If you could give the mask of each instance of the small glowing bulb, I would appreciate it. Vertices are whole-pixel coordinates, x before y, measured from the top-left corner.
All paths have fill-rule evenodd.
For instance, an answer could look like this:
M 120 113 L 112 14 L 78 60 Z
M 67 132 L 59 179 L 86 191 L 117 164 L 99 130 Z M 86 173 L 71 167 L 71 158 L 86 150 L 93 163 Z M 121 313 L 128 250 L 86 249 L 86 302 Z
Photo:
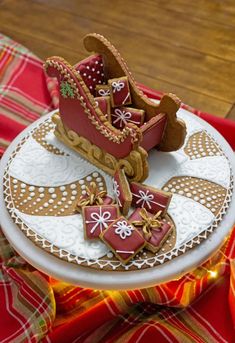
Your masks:
M 218 275 L 218 273 L 219 272 L 210 270 L 208 271 L 210 275 L 212 278 L 216 278 Z

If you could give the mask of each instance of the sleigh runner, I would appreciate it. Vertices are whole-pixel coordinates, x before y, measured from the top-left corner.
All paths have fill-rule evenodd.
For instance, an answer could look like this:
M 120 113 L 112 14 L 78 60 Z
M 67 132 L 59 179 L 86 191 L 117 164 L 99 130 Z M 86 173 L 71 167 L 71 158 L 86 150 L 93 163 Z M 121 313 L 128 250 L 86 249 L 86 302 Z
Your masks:
M 165 151 L 173 151 L 178 149 L 182 146 L 185 136 L 185 123 L 176 117 L 176 113 L 180 106 L 180 100 L 173 94 L 164 95 L 158 105 L 147 98 L 137 86 L 125 63 L 115 48 L 102 36 L 95 34 L 88 34 L 84 40 L 84 44 L 88 51 L 96 51 L 93 55 L 73 66 L 60 57 L 51 57 L 46 60 L 45 68 L 49 76 L 57 78 L 60 90 L 59 111 L 53 116 L 53 120 L 56 125 L 55 135 L 61 140 L 95 165 L 112 175 L 118 167 L 123 167 L 127 176 L 134 181 L 143 181 L 148 175 L 148 151 L 154 148 Z M 143 123 L 138 125 L 136 120 L 131 117 L 138 116 L 138 111 L 144 113 Z M 105 105 L 110 94 L 112 109 L 110 115 Z M 115 127 L 115 123 L 122 120 L 125 125 L 122 129 Z M 100 98 L 96 98 L 98 89 L 103 90 L 103 96 L 99 94 Z M 112 123 L 110 119 L 112 115 L 116 119 Z

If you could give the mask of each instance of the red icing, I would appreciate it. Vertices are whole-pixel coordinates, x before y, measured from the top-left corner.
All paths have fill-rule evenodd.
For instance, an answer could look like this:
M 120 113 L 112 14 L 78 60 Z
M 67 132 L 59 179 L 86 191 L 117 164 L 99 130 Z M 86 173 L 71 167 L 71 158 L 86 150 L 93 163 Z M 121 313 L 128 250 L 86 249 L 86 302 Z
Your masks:
M 141 126 L 141 129 L 143 133 L 143 139 L 141 143 L 141 147 L 142 147 L 147 151 L 148 151 L 153 148 L 160 144 L 164 131 L 167 122 L 167 118 L 166 114 L 160 114 L 152 118 L 145 124 Z
M 74 98 L 60 96 L 59 110 L 61 118 L 65 126 L 69 129 L 71 129 L 83 137 L 87 138 L 89 141 L 107 152 L 118 158 L 126 157 L 133 149 L 131 133 L 118 144 L 102 134 L 91 121 L 80 102 L 76 97 Z M 59 58 L 55 57 L 54 61 L 65 70 L 66 70 L 78 88 L 79 96 L 83 98 L 88 110 L 97 122 L 97 125 L 101 128 L 105 129 L 108 134 L 117 135 L 115 128 L 105 126 L 100 119 L 102 112 L 99 110 L 94 108 L 94 105 L 88 97 L 86 91 L 84 90 L 80 81 L 73 73 L 71 69 Z M 47 69 L 48 76 L 57 77 L 59 83 L 61 80 L 61 75 L 59 71 L 53 67 L 49 66 Z
M 127 188 L 129 191 L 129 184 L 124 173 L 124 170 L 122 169 L 118 169 L 115 173 L 113 178 L 114 180 L 114 191 L 117 202 L 120 207 L 121 208 L 125 207 L 126 203 L 128 202 L 130 207 L 131 204 L 130 195 L 125 193 L 128 191 L 123 188 Z M 121 177 L 122 175 L 122 179 L 121 181 Z
M 75 65 L 75 69 L 79 72 L 83 80 L 89 89 L 92 95 L 95 95 L 95 88 L 97 84 L 102 84 L 105 82 L 105 78 L 103 64 L 103 60 L 101 55 L 92 55 L 78 63 L 79 64 Z
M 112 107 L 119 107 L 124 105 L 131 104 L 131 99 L 129 86 L 128 79 L 127 77 L 120 77 L 122 78 L 117 78 L 108 80 L 109 88 L 110 86 L 110 91 L 111 101 Z
M 109 227 L 108 226 L 114 222 L 117 219 L 118 215 L 118 207 L 115 205 L 104 205 L 100 206 L 87 206 L 83 208 L 84 226 L 86 232 L 86 236 L 89 240 L 90 239 L 98 238 L 101 232 L 102 232 Z
M 112 118 L 112 125 L 119 129 L 123 129 L 125 126 L 127 122 L 134 124 L 139 127 L 143 124 L 144 120 L 144 112 L 143 110 L 139 110 L 132 108 L 125 107 L 121 107 L 113 109 Z
M 125 262 L 126 262 L 131 258 L 145 245 L 145 241 L 141 234 L 129 223 L 125 217 L 119 217 L 115 222 L 110 225 L 108 229 L 104 231 L 102 238 L 107 245 L 111 247 L 111 249 L 115 252 L 116 256 L 120 258 Z M 120 228 L 125 227 L 128 229 L 121 232 L 123 233 L 117 233 L 117 230 L 121 230 Z M 125 232 L 130 233 L 130 235 L 125 235 Z M 126 238 L 121 238 L 121 234 Z
M 133 182 L 130 184 L 130 188 L 132 193 L 133 198 L 132 199 L 132 204 L 136 207 L 143 207 L 148 211 L 155 214 L 159 211 L 162 211 L 162 215 L 165 215 L 171 199 L 171 194 L 169 193 L 164 192 L 155 188 L 146 186 L 138 183 Z
M 166 222 L 162 221 L 161 222 L 161 227 L 155 228 L 151 228 L 151 233 L 152 235 L 147 241 L 152 247 L 153 250 L 156 251 L 161 247 L 162 243 L 166 240 L 168 236 L 171 231 L 172 226 Z M 141 209 L 137 208 L 131 215 L 128 220 L 129 220 L 131 224 L 132 222 L 137 221 L 143 221 L 143 219 L 140 214 Z M 145 239 L 147 239 L 146 238 L 141 227 L 137 227 L 137 229 L 142 235 Z M 153 213 L 148 212 L 147 213 L 150 218 L 154 217 Z
M 96 97 L 95 100 L 97 103 L 103 114 L 109 119 L 110 119 L 110 97 L 108 96 L 104 96 L 106 97 Z

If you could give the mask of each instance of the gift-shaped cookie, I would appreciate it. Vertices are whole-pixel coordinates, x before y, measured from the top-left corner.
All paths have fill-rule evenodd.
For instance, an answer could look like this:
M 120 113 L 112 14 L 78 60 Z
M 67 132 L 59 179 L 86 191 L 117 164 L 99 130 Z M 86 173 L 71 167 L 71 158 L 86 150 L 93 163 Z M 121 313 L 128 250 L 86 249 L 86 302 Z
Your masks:
M 96 96 L 98 97 L 109 96 L 110 94 L 110 89 L 109 85 L 96 85 Z
M 111 122 L 110 105 L 110 97 L 108 96 L 105 96 L 101 97 L 97 97 L 94 99 L 96 103 L 99 107 L 104 115 L 108 120 L 109 121 Z
M 134 124 L 139 127 L 143 124 L 144 120 L 144 110 L 126 107 L 121 107 L 113 109 L 112 118 L 112 125 L 119 129 L 123 129 L 127 123 L 131 123 Z
M 108 84 L 110 88 L 111 106 L 114 107 L 118 107 L 126 105 L 131 104 L 131 98 L 128 79 L 125 75 L 125 77 L 117 78 L 108 80 Z
M 119 217 L 119 210 L 117 205 L 104 205 L 100 206 L 87 206 L 83 207 L 82 212 L 83 216 L 84 228 L 84 233 L 85 239 L 92 239 L 99 238 L 100 233 L 102 233 L 111 224 Z
M 91 182 L 89 187 L 87 186 L 85 190 L 86 190 L 86 194 L 85 195 L 81 195 L 77 203 L 76 209 L 77 207 L 78 212 L 81 212 L 83 207 L 85 206 L 100 205 L 106 205 L 111 204 L 113 203 L 113 199 L 109 196 L 108 196 L 106 191 L 105 190 L 101 191 L 100 192 L 95 182 Z
M 161 211 L 157 212 L 155 215 L 149 212 L 147 212 L 145 208 L 137 208 L 131 215 L 128 220 L 134 226 L 135 226 L 145 239 L 147 243 L 145 247 L 152 252 L 155 253 L 159 250 L 171 234 L 173 229 L 172 225 L 165 220 L 166 219 L 161 219 Z
M 129 183 L 125 174 L 125 172 L 123 168 L 118 168 L 115 173 L 113 177 L 113 189 L 114 195 L 118 205 L 120 206 L 120 211 L 125 215 L 127 214 L 131 205 L 132 201 L 132 194 L 129 185 Z
M 133 225 L 131 225 L 125 217 L 120 217 L 110 225 L 100 236 L 100 237 L 104 242 L 114 253 L 119 260 L 124 264 L 128 263 L 130 259 L 131 259 L 145 246 L 146 242 L 142 235 L 138 231 Z
M 159 211 L 163 212 L 162 213 L 162 216 L 165 216 L 167 210 L 172 196 L 172 194 L 146 185 L 135 182 L 130 183 L 130 189 L 132 193 L 132 205 L 136 207 L 141 207 L 154 214 L 155 214 Z

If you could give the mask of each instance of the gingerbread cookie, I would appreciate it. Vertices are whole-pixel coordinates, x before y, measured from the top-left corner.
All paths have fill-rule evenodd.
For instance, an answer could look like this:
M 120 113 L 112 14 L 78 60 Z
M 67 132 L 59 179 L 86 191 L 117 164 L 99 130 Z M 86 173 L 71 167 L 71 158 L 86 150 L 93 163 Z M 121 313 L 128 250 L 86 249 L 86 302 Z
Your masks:
M 117 205 L 104 205 L 100 206 L 87 206 L 83 207 L 82 214 L 83 214 L 84 232 L 85 239 L 92 239 L 99 238 L 100 233 L 101 233 L 119 217 L 119 209 Z
M 125 76 L 120 78 L 116 78 L 108 80 L 108 86 L 109 84 L 111 103 L 112 107 L 117 107 L 124 106 L 130 104 L 131 104 L 131 98 L 129 86 L 128 78 Z
M 139 251 L 143 249 L 146 243 L 145 240 L 135 227 L 131 225 L 125 217 L 120 217 L 115 221 L 102 233 L 101 233 L 100 237 L 104 242 L 113 252 L 118 259 L 124 264 L 127 264 Z
M 132 108 L 128 107 L 121 107 L 113 109 L 113 112 L 111 116 L 112 118 L 112 125 L 119 129 L 123 129 L 127 123 L 131 123 L 134 124 L 139 127 L 143 124 L 144 120 L 144 111 L 142 110 Z
M 125 174 L 125 172 L 123 168 L 118 168 L 115 173 L 113 179 L 113 189 L 115 197 L 117 202 L 120 207 L 121 212 L 125 215 L 127 214 L 131 205 L 132 201 L 132 194 L 129 185 L 129 183 Z
M 165 219 L 161 219 L 161 211 L 157 212 L 154 216 L 151 212 L 147 212 L 145 208 L 137 208 L 131 215 L 128 220 L 129 220 L 131 224 L 135 226 L 145 239 L 147 243 L 146 244 L 145 248 L 154 253 L 156 253 L 162 246 L 171 234 L 173 229 L 173 227 L 169 221 L 168 223 Z
M 133 182 L 131 183 L 130 184 L 130 189 L 132 193 L 132 205 L 136 207 L 140 207 L 144 208 L 151 213 L 156 214 L 158 211 L 162 211 L 162 215 L 165 216 L 172 196 L 172 194 L 146 185 L 134 182 Z
M 106 190 L 100 190 L 97 186 L 95 182 L 91 182 L 89 186 L 85 186 L 84 194 L 80 196 L 76 206 L 77 212 L 81 212 L 83 207 L 85 206 L 100 205 L 106 205 L 111 204 L 113 203 L 113 199 L 109 196 L 107 194 Z
M 103 85 L 96 85 L 96 96 L 99 97 L 110 96 L 110 87 L 107 85 L 101 84 Z

